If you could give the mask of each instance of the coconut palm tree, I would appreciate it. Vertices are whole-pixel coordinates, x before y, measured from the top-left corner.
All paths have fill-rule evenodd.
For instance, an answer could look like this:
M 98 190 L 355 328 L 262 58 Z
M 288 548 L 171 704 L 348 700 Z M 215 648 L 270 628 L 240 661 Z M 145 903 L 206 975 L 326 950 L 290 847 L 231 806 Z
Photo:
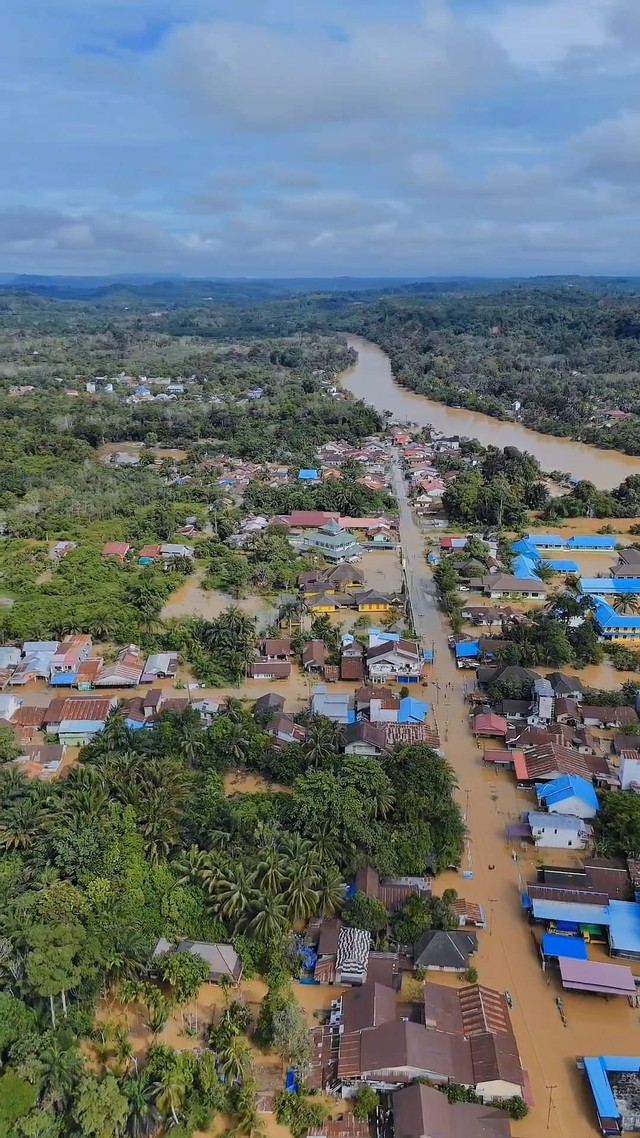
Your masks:
M 249 923 L 249 930 L 255 939 L 264 942 L 268 941 L 278 936 L 287 925 L 287 909 L 281 898 L 261 894 L 255 901 L 253 905 L 254 916 Z
M 144 1021 L 147 1028 L 154 1037 L 163 1029 L 169 1017 L 171 1010 L 171 1004 L 155 989 L 153 989 L 154 994 L 152 1003 L 147 1006 L 147 1013 Z
M 233 760 L 235 764 L 240 764 L 245 761 L 251 745 L 251 740 L 243 723 L 239 722 L 233 722 L 228 733 L 225 741 L 228 753 Z
M 225 716 L 231 723 L 236 724 L 242 723 L 245 717 L 245 709 L 242 700 L 229 696 L 224 703 L 222 710 Z
M 57 1112 L 63 1112 L 67 1107 L 74 1088 L 82 1072 L 82 1065 L 77 1050 L 65 1046 L 66 1039 L 60 1033 L 50 1041 L 40 1054 L 41 1070 L 41 1082 L 44 1089 L 43 1106 L 52 1108 Z
M 271 846 L 262 850 L 253 873 L 253 879 L 259 891 L 267 894 L 276 895 L 279 891 L 285 879 L 285 870 L 281 854 L 275 847 Z
M 219 1052 L 219 1061 L 220 1071 L 228 1083 L 242 1082 L 250 1069 L 251 1063 L 251 1053 L 248 1041 L 241 1034 L 235 1034 L 228 1042 L 226 1046 Z
M 319 891 L 312 884 L 316 879 L 309 876 L 302 867 L 296 866 L 292 872 L 284 895 L 284 899 L 289 917 L 293 921 L 305 919 L 306 921 L 316 912 L 320 897 Z
M 318 910 L 321 916 L 326 917 L 334 916 L 345 900 L 346 886 L 338 870 L 334 866 L 330 865 L 321 873 L 317 883 L 318 901 Z
M 254 894 L 252 875 L 241 861 L 228 864 L 227 869 L 218 886 L 215 899 L 216 905 L 224 918 L 241 921 L 249 911 Z
M 192 844 L 187 851 L 183 851 L 175 863 L 175 868 L 179 875 L 177 885 L 187 885 L 199 882 L 203 879 L 203 874 L 207 869 L 207 855 L 197 845 Z
M 630 593 L 616 596 L 613 602 L 613 607 L 616 612 L 620 614 L 629 614 L 633 615 L 637 614 L 640 609 L 640 599 L 637 594 Z
M 179 726 L 180 736 L 179 751 L 187 766 L 191 768 L 196 766 L 205 746 L 202 727 L 199 718 L 190 717 L 189 719 L 183 719 Z
M 147 1138 L 156 1131 L 159 1120 L 159 1115 L 155 1102 L 155 1088 L 144 1072 L 128 1078 L 122 1083 L 122 1090 L 127 1099 L 129 1108 L 126 1123 L 126 1132 L 129 1138 Z
M 336 755 L 338 748 L 336 744 L 336 735 L 332 724 L 322 718 L 317 718 L 312 721 L 308 729 L 305 744 L 305 753 L 310 766 L 317 768 L 322 766 Z
M 182 1105 L 187 1089 L 185 1075 L 177 1061 L 173 1066 L 169 1067 L 162 1071 L 154 1086 L 155 1104 L 159 1112 L 167 1119 L 171 1118 L 174 1125 L 179 1125 L 178 1111 Z

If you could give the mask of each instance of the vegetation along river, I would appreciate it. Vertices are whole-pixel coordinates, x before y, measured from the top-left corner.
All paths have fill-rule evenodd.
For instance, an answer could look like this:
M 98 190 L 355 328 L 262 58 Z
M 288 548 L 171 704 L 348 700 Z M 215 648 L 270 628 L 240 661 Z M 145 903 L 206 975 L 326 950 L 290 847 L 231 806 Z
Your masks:
M 358 363 L 342 375 L 341 380 L 344 387 L 379 411 L 389 410 L 395 418 L 430 426 L 447 434 L 477 438 L 483 445 L 512 446 L 535 455 L 545 471 L 559 470 L 569 473 L 571 477 L 588 480 L 600 489 L 609 489 L 620 484 L 627 476 L 640 473 L 640 457 L 631 457 L 616 451 L 604 450 L 567 439 L 542 434 L 510 421 L 503 421 L 478 413 L 433 402 L 421 394 L 413 393 L 395 382 L 388 357 L 378 346 L 360 337 L 348 336 L 348 344 L 358 352 Z

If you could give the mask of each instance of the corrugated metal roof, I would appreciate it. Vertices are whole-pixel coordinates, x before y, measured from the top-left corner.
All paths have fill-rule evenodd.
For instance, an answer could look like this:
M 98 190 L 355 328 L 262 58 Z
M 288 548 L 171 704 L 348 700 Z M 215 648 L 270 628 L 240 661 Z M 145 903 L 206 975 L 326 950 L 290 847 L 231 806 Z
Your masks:
M 598 906 L 536 899 L 532 899 L 532 909 L 534 918 L 539 920 L 558 921 L 567 921 L 579 924 L 594 924 L 608 926 L 610 918 L 610 906 Z
M 609 919 L 609 938 L 612 951 L 623 953 L 640 954 L 640 903 L 615 900 L 611 900 L 608 907 Z
M 559 965 L 563 987 L 576 990 L 622 996 L 635 995 L 636 989 L 633 973 L 629 967 L 580 959 L 571 959 L 567 957 L 559 957 Z

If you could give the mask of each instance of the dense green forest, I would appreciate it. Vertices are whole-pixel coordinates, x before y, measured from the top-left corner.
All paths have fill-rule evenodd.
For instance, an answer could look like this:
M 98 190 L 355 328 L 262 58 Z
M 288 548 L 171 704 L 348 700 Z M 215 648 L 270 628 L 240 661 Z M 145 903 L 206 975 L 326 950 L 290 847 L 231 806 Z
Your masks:
M 18 290 L 0 292 L 0 374 L 17 382 L 64 382 L 129 368 L 145 373 L 150 363 L 159 374 L 206 374 L 205 389 L 220 391 L 214 379 L 224 364 L 225 386 L 235 366 L 239 382 L 260 382 L 260 375 L 246 372 L 261 361 L 260 347 L 233 349 L 234 338 L 262 340 L 311 332 L 351 331 L 372 339 L 389 353 L 398 381 L 439 401 L 507 418 L 516 400 L 522 403 L 520 418 L 530 427 L 640 454 L 640 397 L 636 391 L 640 368 L 639 283 L 635 280 L 541 279 L 534 282 L 440 282 L 355 291 L 302 292 L 285 284 L 251 288 L 242 283 L 212 286 L 206 282 L 133 287 L 107 286 L 97 292 L 74 290 L 85 299 L 57 300 Z M 607 412 L 615 409 L 630 412 L 632 418 L 609 422 Z M 278 361 L 276 352 L 268 362 L 285 364 L 293 343 Z M 153 419 L 158 410 L 148 408 L 135 414 Z M 176 437 L 183 424 L 176 408 Z

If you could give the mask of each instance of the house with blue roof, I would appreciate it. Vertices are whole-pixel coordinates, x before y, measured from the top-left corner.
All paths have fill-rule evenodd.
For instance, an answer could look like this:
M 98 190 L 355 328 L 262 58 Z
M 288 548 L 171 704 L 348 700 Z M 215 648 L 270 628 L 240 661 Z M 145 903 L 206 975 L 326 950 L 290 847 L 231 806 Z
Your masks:
M 425 702 L 410 696 L 400 699 L 397 722 L 403 724 L 419 724 L 423 723 L 429 710 L 429 705 Z
M 597 796 L 592 783 L 578 775 L 564 774 L 547 783 L 534 785 L 539 805 L 544 808 L 551 814 L 558 814 L 574 816 L 583 819 L 594 818 L 599 808 Z
M 317 469 L 306 468 L 299 470 L 298 479 L 305 482 L 316 482 L 320 481 L 320 476 Z
M 581 578 L 579 583 L 580 591 L 585 595 L 605 596 L 609 595 L 618 596 L 640 593 L 640 577 L 613 578 L 609 577 L 599 577 L 595 578 Z
M 573 550 L 585 552 L 596 552 L 615 551 L 616 545 L 616 537 L 612 535 L 575 535 L 567 539 L 565 546 L 568 550 Z
M 541 557 L 538 549 L 530 538 L 525 538 L 513 543 L 512 549 L 517 555 L 514 561 L 513 573 L 516 577 L 540 580 L 537 570 L 541 567 L 545 567 L 555 572 L 579 573 L 579 567 L 576 562 L 570 559 L 558 558 L 545 558 Z
M 598 633 L 603 639 L 615 643 L 640 643 L 640 614 L 629 615 L 617 613 L 611 604 L 604 598 L 591 596 L 590 600 L 593 622 Z
M 524 540 L 532 545 L 538 550 L 545 549 L 590 552 L 607 552 L 615 550 L 616 544 L 616 538 L 612 535 L 575 535 L 566 539 L 559 534 L 540 534 L 530 533 Z
M 537 549 L 560 549 L 565 547 L 565 541 L 559 534 L 534 534 L 532 533 L 527 536 L 526 540 L 532 544 Z
M 469 640 L 465 641 L 456 642 L 454 651 L 456 660 L 469 659 L 477 659 L 480 655 L 480 645 L 478 640 Z
M 597 1057 L 583 1057 L 582 1063 L 590 1088 L 597 1114 L 600 1131 L 604 1135 L 619 1135 L 626 1131 L 637 1131 L 640 1125 L 640 1112 L 633 1108 L 628 1091 L 623 1090 L 618 1099 L 616 1089 L 619 1079 L 610 1077 L 625 1075 L 624 1083 L 627 1089 L 633 1083 L 635 1092 L 640 1091 L 640 1056 L 599 1056 Z
M 579 567 L 577 563 L 571 559 L 555 558 L 543 558 L 540 563 L 556 572 L 575 573 L 579 573 Z

